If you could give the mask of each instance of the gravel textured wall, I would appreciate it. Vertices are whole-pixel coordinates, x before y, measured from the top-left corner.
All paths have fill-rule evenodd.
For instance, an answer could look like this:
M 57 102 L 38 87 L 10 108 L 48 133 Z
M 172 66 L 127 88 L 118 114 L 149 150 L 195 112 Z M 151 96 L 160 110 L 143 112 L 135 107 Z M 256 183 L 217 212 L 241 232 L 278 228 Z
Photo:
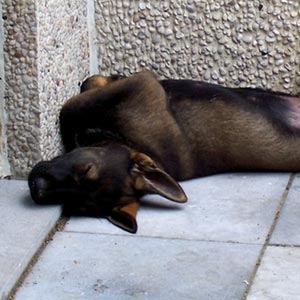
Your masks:
M 229 86 L 247 86 L 267 88 L 297 94 L 300 90 L 300 2 L 292 0 L 181 0 L 160 1 L 156 0 L 124 0 L 120 1 L 106 0 L 3 0 L 5 79 L 5 109 L 7 113 L 7 144 L 9 159 L 14 175 L 25 176 L 33 164 L 42 159 L 48 159 L 58 154 L 61 148 L 58 126 L 58 113 L 64 101 L 79 91 L 77 84 L 90 73 L 98 72 L 103 74 L 120 73 L 128 75 L 146 68 L 154 70 L 162 77 L 199 79 Z M 4 115 L 0 117 L 0 125 L 5 125 Z M 0 145 L 5 144 L 2 138 Z
M 57 125 L 59 112 L 64 101 L 79 92 L 79 87 L 80 83 L 89 73 L 89 47 L 87 23 L 87 3 L 83 0 L 38 0 L 38 34 L 39 38 L 38 43 L 39 48 L 38 63 L 39 68 L 38 72 L 40 111 L 40 132 L 41 134 L 40 139 L 41 151 L 43 158 L 47 158 L 55 156 L 59 152 L 60 146 L 60 138 Z
M 0 100 L 0 154 L 0 178 L 6 176 L 10 173 L 10 169 L 7 157 L 7 153 L 6 130 L 6 114 L 4 106 L 5 106 L 4 89 L 4 65 L 3 42 L 4 38 L 3 34 L 3 30 L 2 17 L 0 20 Z M 2 4 L 0 1 L 0 15 L 2 15 Z
M 5 76 L 6 88 L 5 92 L 6 102 L 6 109 L 8 117 L 7 124 L 7 133 L 9 158 L 13 167 L 19 172 L 23 172 L 28 166 L 28 165 L 41 158 L 39 142 L 39 131 L 40 129 L 37 69 L 37 43 L 36 34 L 37 30 L 36 9 L 34 1 L 4 1 L 3 11 L 3 15 L 5 34 L 4 48 L 5 60 Z
M 131 1 L 95 0 L 96 22 L 98 44 L 99 68 L 100 72 L 105 74 L 114 73 L 123 73 L 127 75 L 145 68 L 153 69 L 163 77 L 199 79 L 229 86 L 245 86 L 260 87 L 294 93 L 298 93 L 300 89 L 300 70 L 299 66 L 300 54 L 300 6 L 299 1 L 289 0 L 255 0 L 251 1 L 241 0 L 173 0 L 165 1 L 151 0 Z
M 80 0 L 35 0 L 20 1 L 16 0 L 4 0 L 4 17 L 5 40 L 4 44 L 5 56 L 6 98 L 7 102 L 6 107 L 8 113 L 7 130 L 9 160 L 12 166 L 13 173 L 18 176 L 25 176 L 32 165 L 41 159 L 47 159 L 57 155 L 61 148 L 57 122 L 59 109 L 64 101 L 78 92 L 78 83 L 89 73 L 88 36 L 86 21 L 86 1 Z

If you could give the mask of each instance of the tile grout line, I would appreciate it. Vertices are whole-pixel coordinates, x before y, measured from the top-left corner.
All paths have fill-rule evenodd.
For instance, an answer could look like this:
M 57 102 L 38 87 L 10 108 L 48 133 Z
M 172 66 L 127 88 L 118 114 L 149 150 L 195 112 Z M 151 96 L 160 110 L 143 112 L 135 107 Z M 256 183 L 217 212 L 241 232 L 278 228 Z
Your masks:
M 229 240 L 215 240 L 196 238 L 171 237 L 165 236 L 159 236 L 153 235 L 155 236 L 147 235 L 137 235 L 139 234 L 133 235 L 126 235 L 119 233 L 97 232 L 82 231 L 72 230 L 62 230 L 61 233 L 80 234 L 98 235 L 105 236 L 127 237 L 128 238 L 143 238 L 169 240 L 179 241 L 196 242 L 218 243 L 227 244 L 249 245 L 258 245 L 263 246 L 263 244 L 262 243 L 250 242 L 239 241 Z
M 271 243 L 267 246 L 278 247 L 293 248 L 300 248 L 300 245 L 296 244 L 281 244 L 275 243 Z
M 20 286 L 22 285 L 41 255 L 49 243 L 53 238 L 56 233 L 57 232 L 63 230 L 64 227 L 66 222 L 67 222 L 67 218 L 61 216 L 58 220 L 54 225 L 53 227 L 44 238 L 41 243 L 40 245 L 31 258 L 29 262 L 9 293 L 6 298 L 4 297 L 5 300 L 14 300 L 17 292 Z
M 273 219 L 269 230 L 264 243 L 260 251 L 255 267 L 250 276 L 249 282 L 245 291 L 243 295 L 243 300 L 246 300 L 253 284 L 259 267 L 263 258 L 267 248 L 270 244 L 270 240 L 274 231 L 276 224 L 280 215 L 282 209 L 285 203 L 291 187 L 297 174 L 293 173 L 290 176 L 289 180 L 282 195 L 278 205 Z

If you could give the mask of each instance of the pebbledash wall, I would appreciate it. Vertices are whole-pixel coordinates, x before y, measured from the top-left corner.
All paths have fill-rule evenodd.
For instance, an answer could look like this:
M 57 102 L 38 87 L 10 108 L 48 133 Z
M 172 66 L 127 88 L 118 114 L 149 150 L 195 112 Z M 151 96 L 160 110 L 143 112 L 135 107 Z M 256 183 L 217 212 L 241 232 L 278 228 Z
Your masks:
M 123 72 L 128 75 L 142 68 L 151 68 L 163 77 L 190 78 L 204 80 L 230 86 L 247 86 L 268 88 L 297 93 L 300 85 L 300 70 L 299 66 L 300 54 L 300 2 L 292 0 L 187 0 L 180 1 L 176 0 L 162 1 L 157 0 L 145 1 L 106 1 L 96 0 L 96 15 L 97 45 L 99 60 L 99 70 L 104 73 Z
M 59 110 L 65 100 L 78 92 L 78 86 L 80 82 L 89 72 L 89 38 L 87 24 L 87 1 L 83 0 L 4 0 L 2 16 L 4 27 L 4 54 L 5 76 L 5 103 L 7 119 L 6 124 L 7 152 L 12 174 L 18 177 L 23 177 L 27 175 L 29 170 L 37 161 L 55 156 L 61 151 L 61 144 L 58 127 L 58 118 Z
M 6 132 L 1 142 L 5 146 L 7 137 L 7 152 L 12 174 L 25 177 L 32 165 L 41 159 L 49 159 L 62 151 L 57 121 L 60 108 L 67 99 L 78 92 L 78 85 L 88 74 L 99 73 L 106 75 L 117 73 L 129 75 L 143 69 L 152 69 L 162 78 L 186 78 L 203 80 L 228 86 L 259 87 L 296 94 L 300 93 L 300 2 L 293 0 L 168 0 L 164 1 L 152 0 L 48 0 L 4 0 L 3 8 L 5 73 L 5 109 L 0 119 Z

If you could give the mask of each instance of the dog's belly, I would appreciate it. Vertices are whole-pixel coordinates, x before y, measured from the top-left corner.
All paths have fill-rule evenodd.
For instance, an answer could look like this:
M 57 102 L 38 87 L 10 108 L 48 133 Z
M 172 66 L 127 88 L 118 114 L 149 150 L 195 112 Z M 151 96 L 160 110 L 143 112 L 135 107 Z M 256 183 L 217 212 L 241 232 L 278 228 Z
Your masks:
M 289 109 L 286 112 L 286 118 L 287 126 L 291 127 L 293 130 L 300 131 L 300 98 L 296 97 L 288 97 L 284 96 L 286 97 L 280 97 L 285 100 Z

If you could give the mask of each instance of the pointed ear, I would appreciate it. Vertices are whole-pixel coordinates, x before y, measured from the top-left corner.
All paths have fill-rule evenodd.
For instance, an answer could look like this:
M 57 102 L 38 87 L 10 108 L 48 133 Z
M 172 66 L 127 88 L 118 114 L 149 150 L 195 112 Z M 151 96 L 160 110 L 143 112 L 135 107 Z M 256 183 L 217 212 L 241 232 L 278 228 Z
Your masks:
M 138 201 L 137 199 L 137 201 L 128 203 L 123 205 L 120 205 L 112 209 L 111 213 L 110 214 L 107 218 L 110 222 L 124 230 L 125 230 L 131 233 L 136 233 L 137 231 L 137 225 L 136 216 L 140 205 Z
M 145 154 L 135 152 L 130 156 L 134 163 L 134 166 L 131 171 L 134 178 L 135 184 L 134 184 L 136 189 L 145 193 L 153 193 L 158 194 L 170 200 L 177 202 L 183 203 L 187 201 L 187 197 L 184 192 L 180 185 L 168 174 L 156 165 L 152 159 Z

